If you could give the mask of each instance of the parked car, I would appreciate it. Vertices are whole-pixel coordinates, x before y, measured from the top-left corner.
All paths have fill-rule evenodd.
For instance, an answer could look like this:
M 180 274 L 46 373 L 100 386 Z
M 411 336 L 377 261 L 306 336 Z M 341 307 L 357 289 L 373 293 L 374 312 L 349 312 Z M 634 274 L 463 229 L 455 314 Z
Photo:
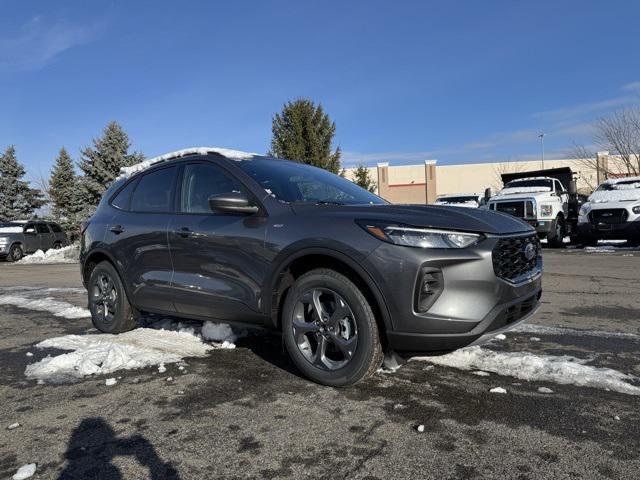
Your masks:
M 332 386 L 352 385 L 377 371 L 385 353 L 394 358 L 449 351 L 483 342 L 525 320 L 536 311 L 541 294 L 542 256 L 535 229 L 515 217 L 495 212 L 425 205 L 393 205 L 337 175 L 300 163 L 215 148 L 197 148 L 168 154 L 123 170 L 124 175 L 109 188 L 91 219 L 83 226 L 81 240 L 81 270 L 94 326 L 102 332 L 117 333 L 135 328 L 137 316 L 146 312 L 281 330 L 285 347 L 298 368 L 313 381 Z
M 439 195 L 433 205 L 445 205 L 462 207 L 471 208 L 477 208 L 483 204 L 484 198 L 484 194 L 472 194 L 457 194 L 443 195 Z
M 19 261 L 25 254 L 29 254 L 39 250 L 45 251 L 52 248 L 61 248 L 69 244 L 66 235 L 61 227 L 57 223 L 44 221 L 28 221 L 26 222 L 18 222 L 0 223 L 0 258 L 10 261 Z
M 596 245 L 599 239 L 614 239 L 627 240 L 628 243 L 636 245 L 640 244 L 640 176 L 605 180 L 580 208 L 578 224 L 581 242 L 587 245 Z

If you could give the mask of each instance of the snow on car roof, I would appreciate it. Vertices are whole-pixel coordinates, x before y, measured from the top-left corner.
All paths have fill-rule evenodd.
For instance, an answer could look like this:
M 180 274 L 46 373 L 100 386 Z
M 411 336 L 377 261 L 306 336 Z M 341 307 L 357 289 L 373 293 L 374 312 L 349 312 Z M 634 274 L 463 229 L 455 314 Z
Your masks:
M 605 180 L 603 183 L 610 184 L 616 184 L 620 182 L 640 182 L 640 176 L 635 176 L 637 177 L 625 177 L 613 178 Z
M 511 180 L 507 183 L 524 181 L 533 180 L 551 180 L 554 178 L 550 177 L 539 176 L 537 177 L 533 177 L 519 178 Z
M 438 194 L 437 199 L 441 198 L 460 197 L 467 197 L 483 196 L 483 194 L 477 193 L 461 193 L 459 194 L 445 194 L 439 195 Z
M 121 167 L 118 179 L 128 177 L 140 171 L 145 170 L 158 163 L 190 155 L 205 155 L 211 153 L 217 153 L 233 160 L 244 160 L 252 158 L 260 154 L 216 147 L 191 147 L 168 153 L 149 159 L 145 160 L 129 167 Z

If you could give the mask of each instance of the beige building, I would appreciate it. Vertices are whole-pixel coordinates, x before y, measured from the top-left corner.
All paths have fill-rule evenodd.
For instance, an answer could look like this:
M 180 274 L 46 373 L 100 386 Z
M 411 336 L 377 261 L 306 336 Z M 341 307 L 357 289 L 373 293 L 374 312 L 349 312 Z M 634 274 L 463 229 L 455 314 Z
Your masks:
M 380 163 L 375 167 L 368 168 L 371 177 L 377 184 L 377 194 L 393 203 L 433 203 L 438 195 L 470 193 L 483 193 L 486 188 L 492 188 L 495 192 L 503 186 L 499 175 L 505 173 L 524 172 L 542 169 L 541 161 L 504 162 L 448 165 L 438 165 L 436 160 L 425 160 L 423 164 L 398 166 L 393 166 L 388 163 Z M 582 193 L 591 193 L 595 187 L 605 179 L 603 172 L 608 162 L 615 161 L 615 157 L 605 152 L 598 152 L 597 164 L 603 168 L 595 168 L 596 160 L 586 161 L 578 159 L 544 160 L 544 169 L 552 168 L 570 167 L 577 177 L 578 190 Z M 355 168 L 348 168 L 345 177 L 352 179 Z

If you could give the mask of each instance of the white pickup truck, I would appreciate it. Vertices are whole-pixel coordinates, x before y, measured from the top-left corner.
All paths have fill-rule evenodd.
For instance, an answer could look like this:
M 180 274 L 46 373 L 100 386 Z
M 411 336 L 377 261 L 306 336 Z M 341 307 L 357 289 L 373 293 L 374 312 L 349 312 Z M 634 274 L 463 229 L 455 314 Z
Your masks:
M 583 204 L 579 211 L 578 226 L 581 242 L 588 245 L 595 245 L 599 239 L 617 239 L 624 240 L 633 245 L 640 245 L 640 177 L 625 177 L 606 180 L 592 193 L 587 202 Z
M 555 247 L 563 246 L 563 239 L 571 228 L 568 221 L 571 217 L 572 211 L 570 199 L 576 196 L 569 194 L 568 186 L 572 182 L 570 172 L 568 184 L 564 185 L 557 177 L 543 176 L 526 176 L 522 174 L 503 174 L 504 187 L 499 193 L 489 199 L 485 208 L 496 211 L 507 213 L 522 219 L 534 227 L 540 238 L 546 238 L 549 245 Z M 541 172 L 527 172 L 532 174 Z M 517 177 L 510 180 L 509 177 Z

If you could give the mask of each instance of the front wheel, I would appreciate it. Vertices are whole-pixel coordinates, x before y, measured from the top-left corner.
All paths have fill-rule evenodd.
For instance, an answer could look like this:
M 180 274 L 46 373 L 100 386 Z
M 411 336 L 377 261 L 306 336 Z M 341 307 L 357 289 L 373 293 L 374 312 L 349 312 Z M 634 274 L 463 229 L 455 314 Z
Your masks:
M 287 294 L 283 307 L 282 323 L 284 343 L 294 363 L 307 377 L 321 384 L 337 387 L 341 387 L 353 385 L 373 374 L 381 364 L 383 356 L 377 324 L 372 309 L 364 295 L 355 284 L 344 275 L 329 269 L 315 269 L 298 278 Z
M 121 280 L 117 272 L 111 263 L 104 261 L 96 266 L 92 272 L 88 284 L 88 301 L 93 325 L 100 331 L 106 333 L 119 333 L 131 330 L 135 327 L 137 319 L 135 313 L 129 302 Z
M 11 262 L 16 262 L 23 258 L 24 254 L 22 248 L 19 244 L 15 244 L 10 247 L 9 253 L 7 257 L 7 260 Z
M 565 228 L 564 219 L 559 215 L 554 222 L 554 229 L 553 236 L 548 237 L 548 245 L 553 248 L 562 248 L 564 245 L 563 240 L 565 236 Z

